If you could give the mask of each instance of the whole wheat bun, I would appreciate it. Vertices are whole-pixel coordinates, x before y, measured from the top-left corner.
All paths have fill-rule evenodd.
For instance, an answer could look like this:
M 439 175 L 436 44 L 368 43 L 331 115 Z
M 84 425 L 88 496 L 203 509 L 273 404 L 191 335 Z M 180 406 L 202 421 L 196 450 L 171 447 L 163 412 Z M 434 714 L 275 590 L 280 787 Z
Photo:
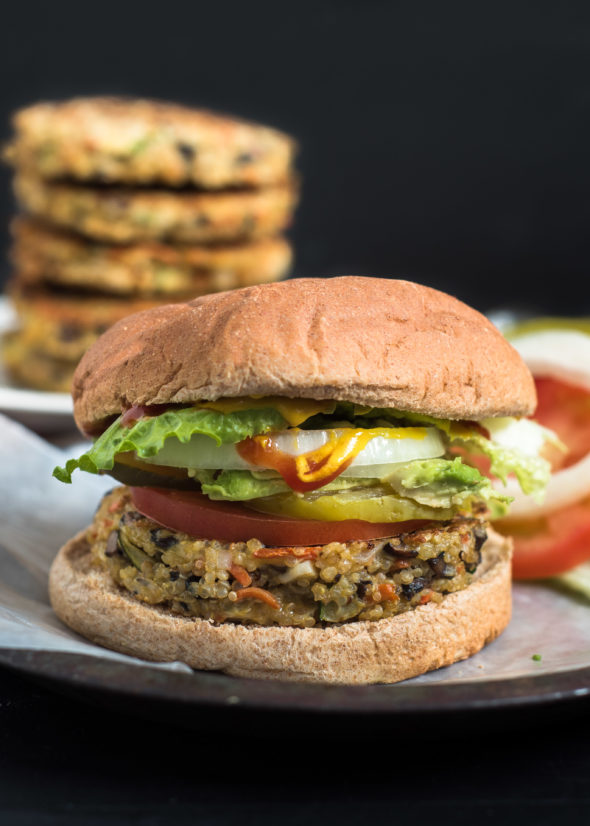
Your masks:
M 157 607 L 139 602 L 112 581 L 107 572 L 93 565 L 90 547 L 83 532 L 72 539 L 58 553 L 50 572 L 50 599 L 56 613 L 64 623 L 90 640 L 111 649 L 152 661 L 181 661 L 196 669 L 219 670 L 234 676 L 338 684 L 391 683 L 406 679 L 469 657 L 500 634 L 509 622 L 511 611 L 510 541 L 491 531 L 482 551 L 482 560 L 470 585 L 464 590 L 448 595 L 440 604 L 430 603 L 391 618 L 372 622 L 353 622 L 328 628 L 257 627 L 229 623 L 215 625 L 206 620 L 180 617 Z
M 84 356 L 73 378 L 74 415 L 83 432 L 94 433 L 124 408 L 138 404 L 184 403 L 228 397 L 277 395 L 282 397 L 343 400 L 371 406 L 395 408 L 442 418 L 475 420 L 492 416 L 520 416 L 532 413 L 537 402 L 532 376 L 517 352 L 482 314 L 445 293 L 408 281 L 350 276 L 325 279 L 296 279 L 200 297 L 187 303 L 164 306 L 130 316 L 109 329 Z

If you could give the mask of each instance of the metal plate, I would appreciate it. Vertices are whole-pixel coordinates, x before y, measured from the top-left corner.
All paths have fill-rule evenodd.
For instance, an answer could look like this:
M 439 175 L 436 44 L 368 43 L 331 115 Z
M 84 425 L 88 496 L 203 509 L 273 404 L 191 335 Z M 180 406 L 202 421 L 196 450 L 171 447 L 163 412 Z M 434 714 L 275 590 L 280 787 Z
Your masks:
M 0 411 L 34 430 L 48 434 L 74 429 L 72 400 L 69 393 L 50 392 L 24 388 L 13 385 L 0 364 Z M 18 325 L 16 313 L 8 297 L 0 295 L 0 337 Z
M 334 714 L 345 713 L 387 715 L 401 715 L 511 708 L 548 703 L 590 696 L 590 667 L 557 673 L 503 680 L 490 680 L 474 683 L 418 685 L 410 682 L 393 685 L 350 686 L 315 685 L 241 679 L 213 672 L 173 673 L 74 654 L 2 649 L 0 653 L 0 663 L 36 678 L 51 682 L 55 687 L 90 693 L 95 701 L 102 694 L 105 700 L 135 701 L 143 707 L 149 702 L 181 707 L 185 715 L 188 707 L 237 707 L 254 710 L 299 711 Z

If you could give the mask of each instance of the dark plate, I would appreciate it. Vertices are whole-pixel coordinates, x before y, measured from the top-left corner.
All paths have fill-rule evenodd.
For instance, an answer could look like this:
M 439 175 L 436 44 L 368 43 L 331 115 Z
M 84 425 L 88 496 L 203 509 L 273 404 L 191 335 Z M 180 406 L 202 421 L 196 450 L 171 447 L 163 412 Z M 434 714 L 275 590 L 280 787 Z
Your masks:
M 110 661 L 103 661 L 91 656 L 37 651 L 0 649 L 0 662 L 60 690 L 112 704 L 127 705 L 133 703 L 138 711 L 156 705 L 172 707 L 186 719 L 189 707 L 232 708 L 256 711 L 265 710 L 338 714 L 417 715 L 445 712 L 495 710 L 533 706 L 590 696 L 590 667 L 529 677 L 448 684 L 414 684 L 410 681 L 394 685 L 334 686 L 263 681 L 231 677 L 215 672 L 174 672 Z

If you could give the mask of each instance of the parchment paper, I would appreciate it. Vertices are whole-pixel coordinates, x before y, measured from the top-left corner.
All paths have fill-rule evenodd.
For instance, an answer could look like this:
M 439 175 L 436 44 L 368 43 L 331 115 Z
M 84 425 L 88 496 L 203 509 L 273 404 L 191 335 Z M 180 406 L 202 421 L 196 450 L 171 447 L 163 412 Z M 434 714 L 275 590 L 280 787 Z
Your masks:
M 113 479 L 76 472 L 72 486 L 66 486 L 51 477 L 53 467 L 72 455 L 71 449 L 66 452 L 54 447 L 19 424 L 0 415 L 0 623 L 0 647 L 81 653 L 107 659 L 123 660 L 141 667 L 149 665 L 139 660 L 112 652 L 87 642 L 62 624 L 52 613 L 47 596 L 47 578 L 51 561 L 63 543 L 90 522 L 102 494 L 114 485 Z M 501 637 L 469 660 L 414 679 L 415 683 L 454 683 L 501 679 L 571 670 L 590 665 L 590 601 L 543 584 L 520 584 L 514 587 L 514 612 L 511 624 Z M 182 663 L 160 664 L 160 668 L 191 670 Z M 533 655 L 540 655 L 541 660 L 533 660 Z
M 112 652 L 88 642 L 65 626 L 53 613 L 47 595 L 48 573 L 52 561 L 59 548 L 73 535 L 89 523 L 103 493 L 114 486 L 111 478 L 80 474 L 73 485 L 66 486 L 51 477 L 53 468 L 73 453 L 61 451 L 13 420 L 0 415 L 0 557 L 0 648 L 71 652 L 124 661 L 143 667 L 147 664 L 138 659 Z M 157 664 L 158 668 L 191 671 L 189 667 L 181 663 Z

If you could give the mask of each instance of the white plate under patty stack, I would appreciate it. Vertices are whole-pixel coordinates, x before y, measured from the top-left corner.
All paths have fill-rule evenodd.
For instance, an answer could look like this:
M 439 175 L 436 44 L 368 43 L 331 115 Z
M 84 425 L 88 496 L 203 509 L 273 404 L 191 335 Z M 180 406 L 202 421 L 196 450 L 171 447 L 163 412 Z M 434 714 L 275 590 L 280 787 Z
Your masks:
M 293 167 L 296 145 L 290 137 L 271 128 L 200 110 L 163 102 L 114 98 L 81 98 L 55 103 L 39 103 L 18 111 L 13 118 L 14 136 L 3 155 L 14 168 L 14 190 L 22 212 L 12 222 L 14 274 L 8 286 L 21 326 L 3 339 L 4 364 L 14 380 L 26 386 L 55 391 L 68 391 L 74 369 L 85 350 L 109 325 L 132 312 L 159 304 L 180 301 L 208 293 L 277 280 L 289 273 L 293 252 L 283 233 L 291 223 L 298 197 L 297 179 Z

